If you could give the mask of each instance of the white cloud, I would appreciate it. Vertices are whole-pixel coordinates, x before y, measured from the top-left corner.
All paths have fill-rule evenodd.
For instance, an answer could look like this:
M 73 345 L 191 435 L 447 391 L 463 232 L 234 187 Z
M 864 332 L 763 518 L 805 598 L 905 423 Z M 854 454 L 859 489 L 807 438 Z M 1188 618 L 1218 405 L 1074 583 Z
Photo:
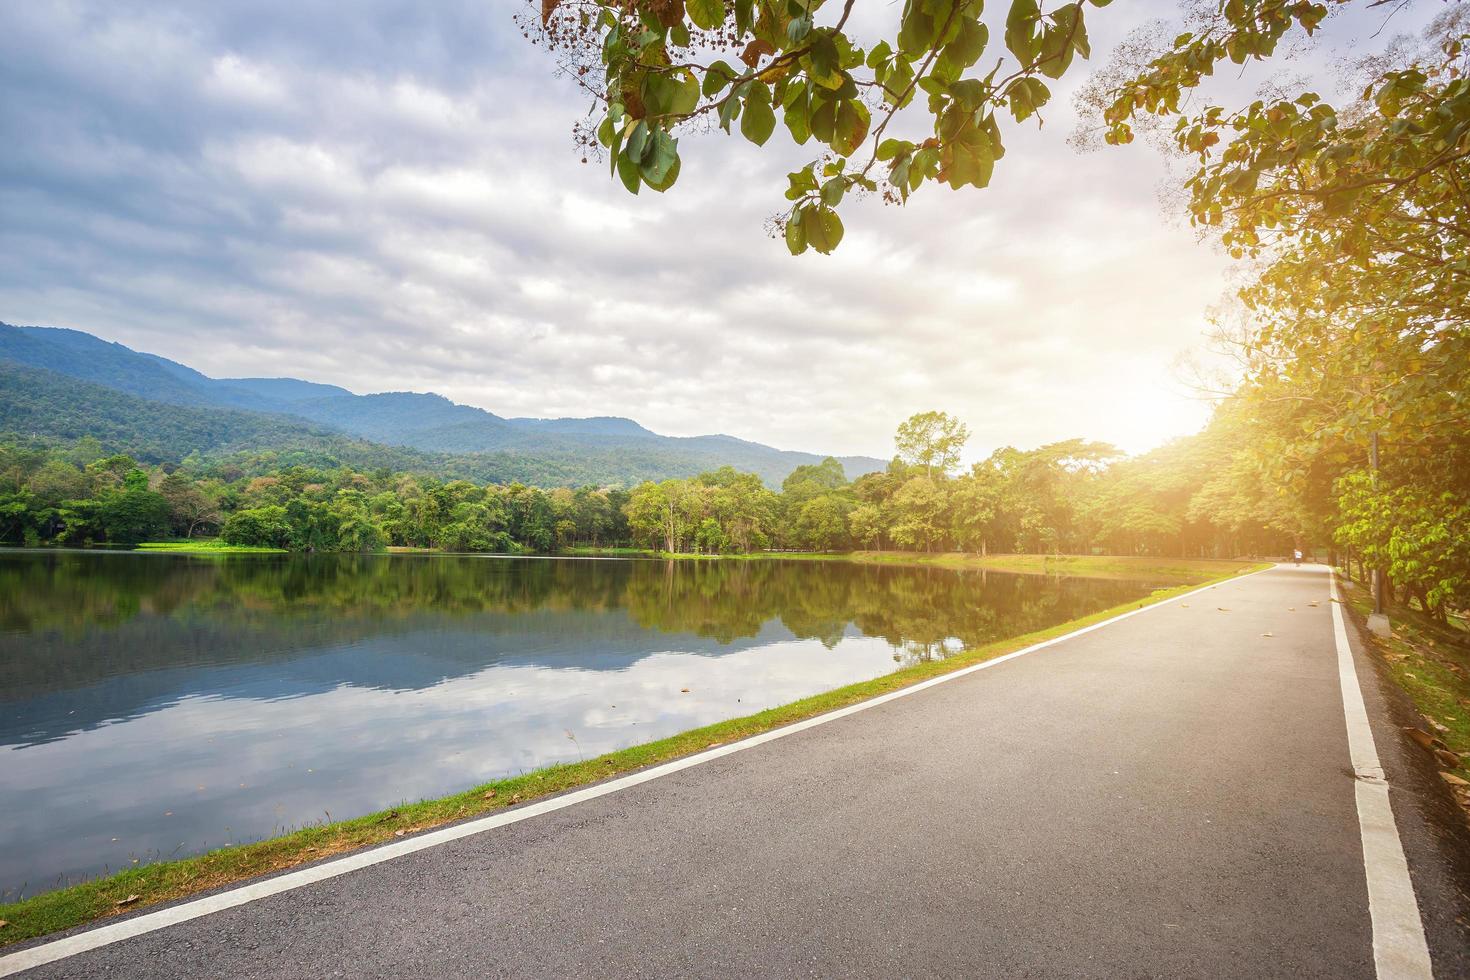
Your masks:
M 1007 154 L 987 192 L 926 188 L 904 209 L 861 200 L 844 210 L 849 236 L 836 256 L 791 258 L 761 225 L 783 202 L 784 174 L 810 155 L 780 136 L 762 151 L 722 134 L 685 136 L 683 178 L 670 194 L 629 197 L 601 164 L 580 164 L 569 131 L 587 108 L 574 88 L 512 28 L 513 3 L 372 1 L 345 11 L 282 1 L 259 5 L 87 3 L 20 5 L 0 39 L 0 135 L 9 149 L 0 163 L 0 320 L 72 326 L 186 362 L 214 375 L 300 375 L 361 391 L 427 389 L 507 415 L 626 415 L 669 435 L 722 431 L 786 447 L 886 455 L 893 427 L 911 411 L 943 407 L 971 422 L 975 453 L 1081 435 L 1140 449 L 1199 426 L 1206 410 L 1171 382 L 1170 363 L 1200 342 L 1203 311 L 1224 289 L 1224 258 L 1162 212 L 1156 196 L 1165 164 L 1143 146 L 1078 157 L 1064 143 L 1072 124 L 1064 98 L 1051 107 L 1044 128 L 1010 127 Z M 1088 12 L 1098 58 L 1132 26 L 1172 8 L 1160 1 Z M 897 13 L 875 5 L 862 22 L 877 31 Z M 1345 39 L 1364 25 L 1336 26 Z

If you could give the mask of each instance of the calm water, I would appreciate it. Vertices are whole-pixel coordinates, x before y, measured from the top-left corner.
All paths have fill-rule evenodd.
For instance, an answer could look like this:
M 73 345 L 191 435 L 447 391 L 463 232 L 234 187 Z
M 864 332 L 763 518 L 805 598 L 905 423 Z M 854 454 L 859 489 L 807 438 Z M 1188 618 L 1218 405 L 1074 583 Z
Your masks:
M 349 817 L 560 761 L 571 761 L 753 711 L 1083 615 L 1147 593 L 1150 584 L 802 562 L 681 562 L 406 556 L 337 557 L 237 556 L 210 558 L 149 554 L 0 551 L 0 892 L 8 900 L 112 869 L 254 839 L 323 819 Z

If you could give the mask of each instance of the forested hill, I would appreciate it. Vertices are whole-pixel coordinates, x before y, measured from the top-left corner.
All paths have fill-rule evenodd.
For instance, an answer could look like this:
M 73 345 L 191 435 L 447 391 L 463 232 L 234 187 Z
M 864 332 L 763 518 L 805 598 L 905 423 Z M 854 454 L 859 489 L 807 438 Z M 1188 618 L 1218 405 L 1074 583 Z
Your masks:
M 643 480 L 685 477 L 727 465 L 756 473 L 774 487 L 797 466 L 821 461 L 812 453 L 785 451 L 724 435 L 665 437 L 624 418 L 546 419 L 506 418 L 432 394 L 401 392 L 358 395 L 339 387 L 287 378 L 213 379 L 187 366 L 73 330 L 0 325 L 0 433 L 51 438 L 94 436 L 108 446 L 153 461 L 179 460 L 191 453 L 212 456 L 272 450 L 320 463 L 336 460 L 358 467 L 383 466 L 500 482 L 520 481 L 543 486 L 633 485 Z M 841 461 L 850 477 L 883 469 L 884 461 L 869 457 L 843 457 Z

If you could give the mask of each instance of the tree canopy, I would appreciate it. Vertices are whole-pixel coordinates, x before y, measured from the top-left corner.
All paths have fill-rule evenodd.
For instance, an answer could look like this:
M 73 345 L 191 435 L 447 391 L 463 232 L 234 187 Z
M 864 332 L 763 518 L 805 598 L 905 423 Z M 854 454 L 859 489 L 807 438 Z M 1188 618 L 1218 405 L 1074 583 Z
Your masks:
M 1048 83 L 1064 77 L 1092 54 L 1086 24 L 1109 0 L 1064 3 L 1044 10 L 1039 0 L 1010 0 L 997 38 L 983 17 L 983 0 L 908 0 L 893 8 L 877 38 L 861 37 L 851 25 L 855 0 L 545 0 L 522 20 L 526 35 L 555 52 L 562 70 L 579 83 L 592 103 L 592 120 L 577 130 L 584 155 L 601 156 L 629 191 L 670 189 L 681 175 L 680 140 L 718 129 L 764 147 L 780 124 L 798 145 L 812 144 L 815 157 L 788 176 L 787 204 L 778 221 L 791 252 L 831 252 L 844 236 L 837 208 L 852 193 L 872 193 L 899 204 L 927 183 L 983 189 L 1005 153 L 1004 128 L 1038 118 L 1053 96 Z M 1234 110 L 1185 98 L 1224 64 L 1269 60 L 1291 38 L 1312 36 L 1331 11 L 1373 0 L 1230 0 L 1190 12 L 1188 27 L 1171 41 L 1149 47 L 1098 91 L 1105 143 L 1128 144 L 1140 119 L 1174 119 L 1178 146 L 1201 156 L 1200 172 L 1190 185 L 1196 219 L 1219 225 L 1241 196 L 1268 189 L 1272 204 L 1239 213 L 1230 238 L 1244 247 L 1303 200 L 1341 208 L 1377 188 L 1407 185 L 1464 153 L 1463 81 L 1433 92 L 1434 68 L 1384 66 L 1370 82 L 1374 102 L 1390 116 L 1411 124 L 1383 127 L 1342 116 L 1310 91 Z

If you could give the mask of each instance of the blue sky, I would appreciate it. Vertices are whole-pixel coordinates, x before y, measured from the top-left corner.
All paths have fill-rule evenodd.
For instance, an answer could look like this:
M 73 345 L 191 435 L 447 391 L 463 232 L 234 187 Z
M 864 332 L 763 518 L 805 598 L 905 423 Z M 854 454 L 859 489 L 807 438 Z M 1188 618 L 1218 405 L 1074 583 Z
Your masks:
M 837 255 L 790 257 L 764 226 L 783 203 L 784 173 L 811 156 L 779 131 L 763 151 L 723 134 L 686 136 L 681 181 L 669 194 L 632 197 L 574 152 L 570 129 L 588 107 L 546 54 L 520 38 L 512 2 L 110 2 L 6 3 L 0 14 L 0 321 L 75 327 L 221 375 L 293 375 L 363 391 L 429 390 L 506 415 L 626 415 L 669 435 L 721 431 L 794 449 L 888 455 L 894 426 L 913 411 L 941 407 L 965 418 L 975 432 L 971 454 L 1081 435 L 1140 450 L 1199 427 L 1209 409 L 1178 381 L 1175 360 L 1200 349 L 1207 309 L 1224 295 L 1231 270 L 1223 255 L 1166 212 L 1169 161 L 1145 143 L 1083 155 L 1066 145 L 1075 123 L 1065 89 L 1041 127 L 1013 127 L 993 185 L 983 192 L 927 188 L 903 209 L 864 200 L 844 209 L 849 235 Z M 1337 23 L 1323 44 L 1277 66 L 1223 83 L 1241 93 L 1275 76 L 1305 75 L 1330 91 L 1333 60 L 1387 38 L 1382 13 Z M 1096 65 L 1129 30 L 1177 11 L 1173 3 L 1127 1 L 1089 12 Z M 899 8 L 873 3 L 858 28 L 879 31 Z M 1413 28 L 1415 17 L 1401 13 L 1388 32 Z

